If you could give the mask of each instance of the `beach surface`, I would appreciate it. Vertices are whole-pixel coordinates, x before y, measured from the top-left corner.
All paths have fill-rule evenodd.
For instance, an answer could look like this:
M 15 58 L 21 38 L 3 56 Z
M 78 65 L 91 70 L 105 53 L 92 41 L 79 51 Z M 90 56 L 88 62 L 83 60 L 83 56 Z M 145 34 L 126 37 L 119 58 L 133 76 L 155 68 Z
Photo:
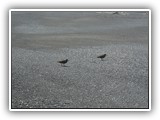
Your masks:
M 12 19 L 11 32 L 12 33 L 11 40 L 12 44 L 11 77 L 11 107 L 19 109 L 20 108 L 91 108 L 126 108 L 130 109 L 139 108 L 148 108 L 149 92 L 148 56 L 148 44 L 149 40 L 148 36 L 149 32 L 148 20 L 149 18 L 147 12 L 119 12 L 119 14 L 114 14 L 114 12 L 27 12 L 13 11 L 11 15 Z M 67 62 L 63 68 L 57 61 L 69 59 L 68 64 Z M 96 57 L 103 54 L 107 54 L 102 62 L 100 59 Z

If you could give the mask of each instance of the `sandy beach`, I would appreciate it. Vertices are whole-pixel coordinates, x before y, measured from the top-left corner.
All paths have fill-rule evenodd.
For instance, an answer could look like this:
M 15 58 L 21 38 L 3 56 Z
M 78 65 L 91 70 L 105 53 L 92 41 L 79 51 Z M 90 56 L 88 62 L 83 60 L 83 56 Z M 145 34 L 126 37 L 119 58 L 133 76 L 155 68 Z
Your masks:
M 103 108 L 109 109 L 110 108 L 127 108 L 131 109 L 148 108 L 149 92 L 149 87 L 148 44 L 149 40 L 148 36 L 149 32 L 149 28 L 148 24 L 149 16 L 144 12 L 119 12 L 119 14 L 112 14 L 115 12 L 23 12 L 13 11 L 11 15 L 11 28 L 12 56 L 11 64 L 12 62 L 11 75 L 11 106 L 13 109 L 26 108 Z M 70 59 L 64 68 L 56 61 L 67 59 Z M 96 57 L 102 54 L 107 54 L 103 61 L 102 61 Z

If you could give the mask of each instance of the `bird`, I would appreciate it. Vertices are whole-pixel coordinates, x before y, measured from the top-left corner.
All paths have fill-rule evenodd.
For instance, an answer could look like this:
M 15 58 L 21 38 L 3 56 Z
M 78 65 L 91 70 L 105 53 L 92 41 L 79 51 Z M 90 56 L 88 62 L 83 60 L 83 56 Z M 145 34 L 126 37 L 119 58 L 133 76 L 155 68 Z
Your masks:
M 117 14 L 118 16 L 119 12 L 117 11 L 112 14 Z
M 65 66 L 64 63 L 65 65 L 68 61 L 68 59 L 63 60 L 57 62 L 61 64 L 61 67 L 62 65 Z
M 104 60 L 102 59 L 106 57 L 106 54 L 104 54 L 99 56 L 96 58 L 101 58 L 101 60 Z

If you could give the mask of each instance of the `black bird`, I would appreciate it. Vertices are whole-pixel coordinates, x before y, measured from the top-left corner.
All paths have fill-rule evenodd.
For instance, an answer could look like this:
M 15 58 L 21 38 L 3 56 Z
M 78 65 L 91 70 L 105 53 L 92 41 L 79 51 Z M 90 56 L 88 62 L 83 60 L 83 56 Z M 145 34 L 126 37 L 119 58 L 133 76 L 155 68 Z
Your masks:
M 101 60 L 104 60 L 102 59 L 106 57 L 106 54 L 104 54 L 99 56 L 96 58 L 101 58 Z
M 64 63 L 65 65 L 68 61 L 68 59 L 60 61 L 57 62 L 61 64 L 61 67 L 63 65 L 64 67 Z
M 117 14 L 118 16 L 119 12 L 117 11 L 112 14 Z

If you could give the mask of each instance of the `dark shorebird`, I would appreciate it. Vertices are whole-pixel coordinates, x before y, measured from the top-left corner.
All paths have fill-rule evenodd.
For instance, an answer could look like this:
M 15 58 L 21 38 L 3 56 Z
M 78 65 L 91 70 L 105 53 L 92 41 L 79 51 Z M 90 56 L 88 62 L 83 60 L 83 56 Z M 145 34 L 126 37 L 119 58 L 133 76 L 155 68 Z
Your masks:
M 116 14 L 119 15 L 119 12 L 117 11 L 112 14 Z
M 60 61 L 57 62 L 61 64 L 61 67 L 63 65 L 64 67 L 64 63 L 65 65 L 68 61 L 68 59 Z
M 106 57 L 106 54 L 104 54 L 99 56 L 96 58 L 101 58 L 101 60 L 104 60 L 102 59 Z

